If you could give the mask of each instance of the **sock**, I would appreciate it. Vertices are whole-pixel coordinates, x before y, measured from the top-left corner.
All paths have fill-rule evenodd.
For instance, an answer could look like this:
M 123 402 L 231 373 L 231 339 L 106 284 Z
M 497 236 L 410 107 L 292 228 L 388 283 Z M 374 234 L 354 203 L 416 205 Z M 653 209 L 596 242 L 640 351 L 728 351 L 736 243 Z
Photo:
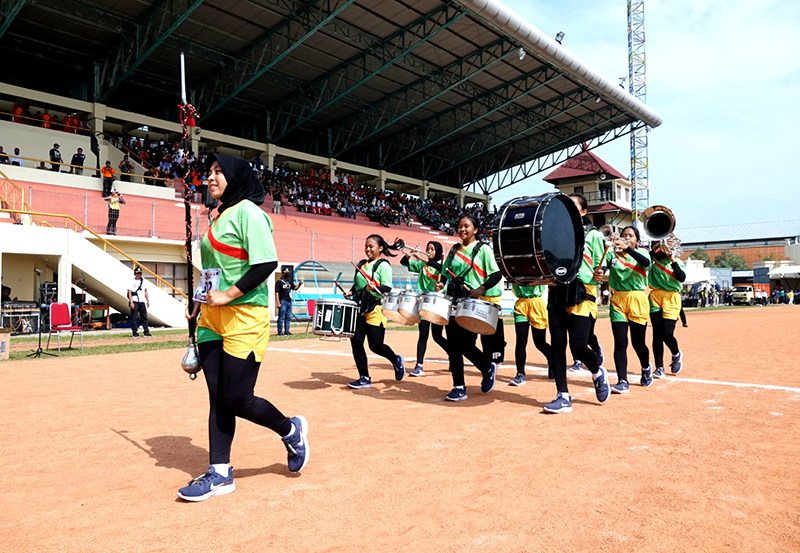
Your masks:
M 559 396 L 560 396 L 565 399 L 569 400 L 571 399 L 569 393 L 567 392 L 559 392 Z
M 225 477 L 230 475 L 230 464 L 212 464 L 211 466 L 217 474 Z
M 294 423 L 291 423 L 291 428 L 290 432 L 286 435 L 283 437 L 285 438 L 290 436 L 294 434 L 296 430 L 296 427 Z
M 598 372 L 593 374 L 592 377 L 593 380 L 596 380 L 602 376 L 602 371 L 598 370 Z
M 453 388 L 461 390 L 465 390 L 465 386 L 456 386 Z

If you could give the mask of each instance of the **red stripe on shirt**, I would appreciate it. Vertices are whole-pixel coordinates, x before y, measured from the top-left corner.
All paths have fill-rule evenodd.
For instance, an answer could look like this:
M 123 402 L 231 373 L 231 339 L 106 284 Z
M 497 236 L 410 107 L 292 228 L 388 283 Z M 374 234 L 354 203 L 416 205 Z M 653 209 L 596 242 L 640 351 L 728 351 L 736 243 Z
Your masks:
M 642 275 L 642 276 L 647 277 L 646 271 L 641 267 L 637 265 L 627 263 L 624 259 L 619 256 L 619 254 L 616 254 L 616 257 L 619 263 L 620 263 L 626 267 L 630 268 Z
M 593 261 L 593 259 L 588 254 L 584 253 L 583 256 L 586 262 L 592 265 Z
M 661 265 L 661 264 L 654 260 L 655 265 L 674 278 L 675 278 L 673 271 L 672 271 Z
M 213 249 L 225 255 L 242 260 L 249 260 L 249 254 L 245 249 L 227 245 L 215 239 L 212 233 L 212 227 L 209 227 L 208 234 L 209 242 Z
M 434 280 L 438 279 L 437 278 L 437 276 L 431 273 L 428 267 L 423 267 L 424 272 L 426 273 L 428 277 Z
M 486 273 L 479 267 L 475 264 L 467 257 L 462 254 L 460 250 L 455 253 L 460 257 L 460 258 L 468 264 L 471 268 L 475 270 L 479 277 L 486 279 Z

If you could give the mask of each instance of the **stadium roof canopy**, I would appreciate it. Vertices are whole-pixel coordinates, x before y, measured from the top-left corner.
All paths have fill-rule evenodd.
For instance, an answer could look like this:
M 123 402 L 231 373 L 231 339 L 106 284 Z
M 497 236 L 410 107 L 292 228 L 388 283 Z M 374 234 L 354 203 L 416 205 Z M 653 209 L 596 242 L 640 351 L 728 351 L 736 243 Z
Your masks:
M 488 194 L 564 161 L 586 141 L 591 148 L 629 132 L 632 124 L 658 126 L 662 120 L 656 113 L 496 0 L 114 0 L 20 0 L 1 2 L 0 49 L 7 66 L 2 79 L 9 83 L 167 119 L 177 119 L 176 105 L 180 95 L 179 52 L 186 52 L 188 100 L 197 107 L 203 128 Z

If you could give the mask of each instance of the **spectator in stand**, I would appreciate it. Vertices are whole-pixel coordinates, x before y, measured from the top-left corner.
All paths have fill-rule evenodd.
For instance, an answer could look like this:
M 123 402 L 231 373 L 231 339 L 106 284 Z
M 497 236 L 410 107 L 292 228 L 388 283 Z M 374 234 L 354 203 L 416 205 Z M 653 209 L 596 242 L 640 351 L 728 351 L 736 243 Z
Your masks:
M 20 156 L 20 152 L 19 148 L 15 148 L 14 150 L 14 154 L 10 159 L 10 164 L 13 165 L 20 166 L 24 166 L 23 160 Z
M 49 153 L 51 164 L 51 171 L 57 172 L 60 171 L 60 164 L 62 160 L 61 156 L 61 152 L 59 150 L 60 145 L 57 143 L 55 143 Z
M 155 175 L 149 168 L 144 171 L 144 176 L 145 178 L 143 180 L 144 184 L 154 186 L 152 185 L 156 185 L 156 182 L 154 178 L 147 178 L 150 177 L 154 177 Z
M 52 128 L 55 130 L 62 130 L 62 124 L 59 120 L 59 119 L 58 115 L 53 115 L 52 118 Z
M 125 155 L 122 160 L 118 167 L 120 171 L 120 180 L 124 182 L 131 182 L 131 175 L 133 172 L 133 166 L 129 159 L 129 155 Z
M 282 206 L 282 191 L 280 185 L 276 185 L 272 191 L 273 201 L 273 214 L 280 214 Z
M 4 148 L 0 145 L 0 164 L 10 164 L 10 162 L 8 154 L 4 152 Z
M 52 116 L 49 113 L 49 109 L 45 109 L 43 114 L 42 112 L 40 117 L 42 122 L 41 124 L 42 128 L 48 129 L 52 128 L 51 127 Z
M 115 190 L 113 190 L 110 197 L 104 199 L 108 202 L 108 221 L 106 233 L 108 235 L 116 235 L 116 226 L 120 213 L 120 204 L 124 204 L 126 203 L 121 194 Z
M 77 175 L 83 175 L 83 168 L 85 160 L 85 156 L 83 152 L 82 148 L 78 148 L 76 153 L 72 156 L 71 165 L 76 167 L 70 167 L 70 173 L 73 173 Z
M 12 115 L 13 113 L 12 121 L 16 123 L 27 123 L 23 118 L 24 114 L 24 109 L 20 100 L 17 100 L 12 108 Z
M 116 179 L 114 170 L 111 166 L 111 161 L 107 160 L 104 167 L 100 170 L 103 178 L 103 190 L 102 194 L 103 198 L 109 198 L 111 195 L 112 186 L 115 179 Z

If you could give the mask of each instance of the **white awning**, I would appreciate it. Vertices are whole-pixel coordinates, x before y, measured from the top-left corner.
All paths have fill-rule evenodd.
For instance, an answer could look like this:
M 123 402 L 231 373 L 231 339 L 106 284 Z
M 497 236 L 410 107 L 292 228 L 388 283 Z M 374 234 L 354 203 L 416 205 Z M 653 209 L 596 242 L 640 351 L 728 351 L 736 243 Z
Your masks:
M 800 278 L 800 265 L 793 265 L 789 266 L 785 266 L 777 267 L 769 271 L 769 279 L 779 279 L 783 278 L 792 279 L 796 279 Z

